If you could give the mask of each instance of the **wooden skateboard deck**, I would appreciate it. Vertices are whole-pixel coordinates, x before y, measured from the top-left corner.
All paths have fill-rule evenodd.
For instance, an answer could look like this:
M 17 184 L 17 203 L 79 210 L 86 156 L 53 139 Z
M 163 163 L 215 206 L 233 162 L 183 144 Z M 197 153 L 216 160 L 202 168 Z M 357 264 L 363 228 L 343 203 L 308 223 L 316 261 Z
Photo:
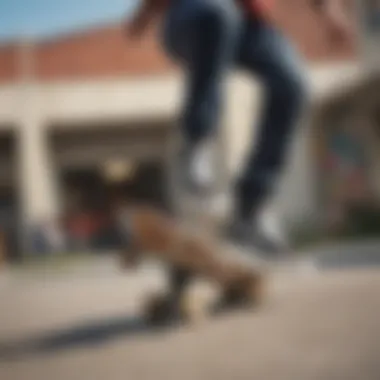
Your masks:
M 216 285 L 221 291 L 221 298 L 228 298 L 231 304 L 251 306 L 256 306 L 261 300 L 263 293 L 264 274 L 263 269 L 260 265 L 250 263 L 237 250 L 233 251 L 195 228 L 191 228 L 183 225 L 175 219 L 161 211 L 148 206 L 132 207 L 128 212 L 128 226 L 125 231 L 128 235 L 128 243 L 122 253 L 121 258 L 123 266 L 128 267 L 135 266 L 142 257 L 151 256 L 178 270 L 182 270 L 191 275 L 192 278 L 202 278 Z M 148 298 L 145 310 L 146 319 L 150 322 L 158 322 L 165 319 L 170 313 L 177 314 L 182 320 L 195 321 L 212 310 L 211 305 L 204 303 L 197 297 L 189 297 L 185 286 L 180 291 L 179 296 L 174 298 L 170 296 L 172 289 L 166 294 L 154 295 Z

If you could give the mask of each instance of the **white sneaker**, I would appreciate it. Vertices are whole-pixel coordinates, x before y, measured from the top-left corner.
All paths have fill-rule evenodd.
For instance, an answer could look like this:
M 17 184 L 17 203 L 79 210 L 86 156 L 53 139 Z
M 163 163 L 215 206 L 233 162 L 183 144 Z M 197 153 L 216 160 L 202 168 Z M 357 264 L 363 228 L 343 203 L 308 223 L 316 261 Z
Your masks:
M 224 237 L 233 244 L 253 252 L 266 260 L 274 260 L 276 261 L 284 258 L 290 251 L 289 247 L 286 244 L 275 239 L 256 228 L 256 230 L 250 223 L 239 221 L 234 221 L 228 225 L 224 232 Z

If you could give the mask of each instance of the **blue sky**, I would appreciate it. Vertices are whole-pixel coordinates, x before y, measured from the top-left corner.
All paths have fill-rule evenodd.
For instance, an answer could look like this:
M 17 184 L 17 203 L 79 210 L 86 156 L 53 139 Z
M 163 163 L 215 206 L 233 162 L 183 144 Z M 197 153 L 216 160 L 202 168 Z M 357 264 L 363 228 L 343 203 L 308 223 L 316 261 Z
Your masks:
M 22 36 L 37 37 L 37 38 L 50 36 L 93 25 L 100 23 L 104 23 L 121 18 L 133 9 L 138 0 L 31 0 L 0 0 L 0 41 L 4 42 Z

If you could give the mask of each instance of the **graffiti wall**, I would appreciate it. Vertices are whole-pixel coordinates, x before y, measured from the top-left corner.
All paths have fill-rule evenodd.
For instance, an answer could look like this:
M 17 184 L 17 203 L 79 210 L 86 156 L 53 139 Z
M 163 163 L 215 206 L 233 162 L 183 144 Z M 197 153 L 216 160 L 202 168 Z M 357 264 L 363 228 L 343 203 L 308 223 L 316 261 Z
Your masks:
M 350 209 L 353 206 L 368 204 L 373 198 L 373 184 L 371 178 L 371 163 L 367 148 L 368 144 L 365 133 L 359 127 L 348 120 L 338 117 L 331 120 L 328 126 L 325 126 L 323 141 L 323 154 L 320 156 L 319 165 L 321 188 L 321 196 L 328 225 L 338 225 L 344 222 Z

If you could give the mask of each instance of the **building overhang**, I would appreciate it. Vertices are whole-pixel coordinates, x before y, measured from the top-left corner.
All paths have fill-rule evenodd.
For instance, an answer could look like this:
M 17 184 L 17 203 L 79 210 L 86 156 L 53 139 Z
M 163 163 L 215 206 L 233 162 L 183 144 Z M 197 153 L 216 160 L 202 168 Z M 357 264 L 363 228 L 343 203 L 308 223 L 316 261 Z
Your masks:
M 24 107 L 30 111 L 30 98 L 33 102 L 33 114 L 37 116 L 43 125 L 66 125 L 77 124 L 83 122 L 89 124 L 101 120 L 139 120 L 148 118 L 166 118 L 174 116 L 182 99 L 182 83 L 178 74 L 158 77 L 125 78 L 79 81 L 65 81 L 45 83 L 36 83 L 8 85 L 0 86 L 0 128 L 11 125 L 16 128 L 22 123 L 22 119 L 25 115 Z M 316 65 L 309 68 L 311 87 L 313 95 L 321 98 L 340 86 L 347 85 L 358 78 L 360 71 L 358 64 L 345 62 L 340 64 Z M 246 77 L 238 75 L 237 81 L 246 86 Z

